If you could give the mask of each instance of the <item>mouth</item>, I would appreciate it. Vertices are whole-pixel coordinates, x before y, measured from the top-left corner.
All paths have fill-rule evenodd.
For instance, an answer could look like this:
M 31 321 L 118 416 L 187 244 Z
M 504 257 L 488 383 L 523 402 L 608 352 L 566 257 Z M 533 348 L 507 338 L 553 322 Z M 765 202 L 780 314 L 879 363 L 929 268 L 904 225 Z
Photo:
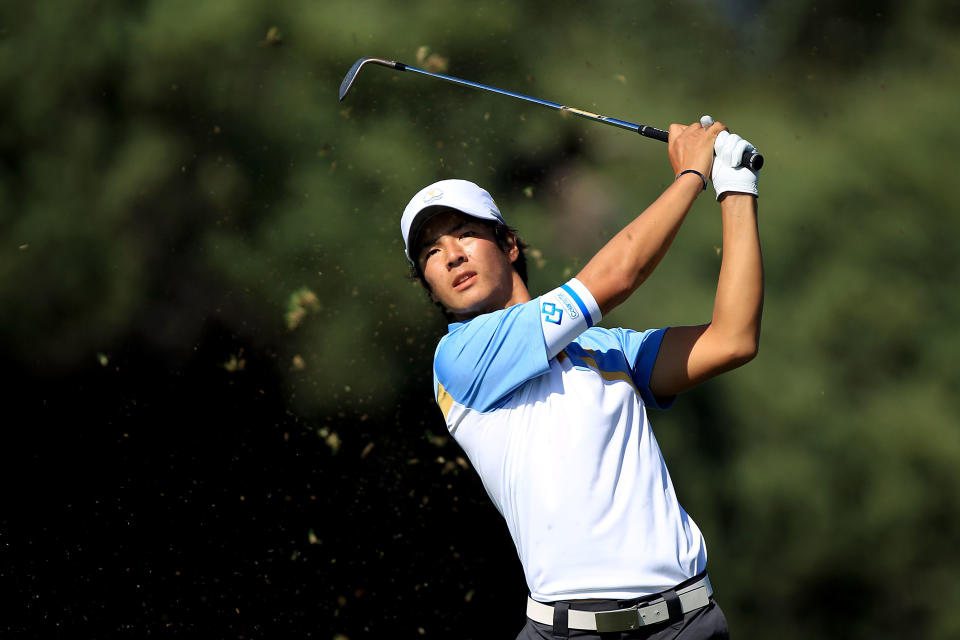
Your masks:
M 452 286 L 454 290 L 460 291 L 468 287 L 474 280 L 476 276 L 475 272 L 470 271 L 462 273 L 453 280 Z

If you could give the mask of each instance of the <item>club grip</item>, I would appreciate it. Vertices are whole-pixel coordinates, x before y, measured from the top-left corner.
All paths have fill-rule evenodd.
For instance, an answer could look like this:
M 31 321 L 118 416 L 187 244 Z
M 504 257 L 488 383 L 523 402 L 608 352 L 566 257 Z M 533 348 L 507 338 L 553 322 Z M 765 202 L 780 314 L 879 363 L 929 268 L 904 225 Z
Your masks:
M 638 132 L 641 136 L 659 140 L 665 142 L 669 142 L 669 134 L 667 131 L 646 125 L 639 125 Z
M 749 168 L 754 171 L 758 171 L 763 167 L 764 161 L 762 154 L 755 150 L 748 149 L 744 151 L 741 161 L 741 165 Z M 666 142 L 669 140 L 669 132 L 647 125 L 640 125 L 637 132 L 642 136 Z
M 755 150 L 747 149 L 744 153 L 741 160 L 741 165 L 749 168 L 754 171 L 759 171 L 764 165 L 764 156 Z

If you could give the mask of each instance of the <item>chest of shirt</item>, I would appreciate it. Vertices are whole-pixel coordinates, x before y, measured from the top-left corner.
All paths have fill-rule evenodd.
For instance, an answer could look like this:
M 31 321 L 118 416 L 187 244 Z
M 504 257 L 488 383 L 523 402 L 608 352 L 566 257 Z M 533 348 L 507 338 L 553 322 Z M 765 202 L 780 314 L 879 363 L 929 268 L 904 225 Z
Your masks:
M 613 368 L 601 368 L 602 360 L 589 353 L 562 353 L 550 362 L 550 371 L 521 385 L 500 407 L 483 413 L 455 406 L 448 414 L 448 428 L 484 476 L 506 465 L 526 464 L 545 455 L 560 459 L 599 460 L 607 455 L 607 448 L 618 452 L 629 440 L 641 438 L 639 431 L 646 423 L 645 409 L 637 388 L 627 372 Z

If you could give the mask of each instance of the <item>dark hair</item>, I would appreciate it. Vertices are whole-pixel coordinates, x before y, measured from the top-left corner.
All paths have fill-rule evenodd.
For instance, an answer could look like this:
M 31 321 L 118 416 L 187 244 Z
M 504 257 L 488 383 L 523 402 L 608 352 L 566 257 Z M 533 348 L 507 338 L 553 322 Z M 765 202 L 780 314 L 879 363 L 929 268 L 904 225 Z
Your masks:
M 498 248 L 507 253 L 512 246 L 509 235 L 512 235 L 520 254 L 512 264 L 525 286 L 528 282 L 527 263 L 525 253 L 527 245 L 517 234 L 516 230 L 504 224 L 488 222 L 480 220 L 482 224 L 492 228 Z M 410 278 L 420 282 L 428 296 L 431 292 L 430 287 L 425 278 L 418 260 L 410 268 Z M 446 319 L 451 321 L 456 318 L 442 304 L 430 298 L 442 311 Z

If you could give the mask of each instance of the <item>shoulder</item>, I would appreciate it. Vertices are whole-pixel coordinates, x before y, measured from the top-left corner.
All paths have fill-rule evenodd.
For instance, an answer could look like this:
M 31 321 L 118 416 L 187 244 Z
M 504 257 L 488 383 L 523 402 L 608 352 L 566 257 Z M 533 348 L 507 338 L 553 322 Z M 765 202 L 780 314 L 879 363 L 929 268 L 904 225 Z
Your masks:
M 619 337 L 623 329 L 617 328 L 610 328 L 594 326 L 588 329 L 576 338 L 575 342 L 586 348 L 593 348 L 605 346 L 613 348 L 619 347 L 621 344 Z
M 609 328 L 593 326 L 577 337 L 575 341 L 584 348 L 608 350 L 612 349 L 630 352 L 642 347 L 658 346 L 666 329 L 654 329 L 636 330 L 619 327 Z
M 597 354 L 603 354 L 605 361 L 610 362 L 615 358 L 622 358 L 629 367 L 640 371 L 652 369 L 666 329 L 657 329 L 635 330 L 618 327 L 614 328 L 592 327 L 576 338 L 571 347 L 578 348 Z
M 543 339 L 536 299 L 501 310 L 481 315 L 465 322 L 452 324 L 448 333 L 439 341 L 434 357 L 434 373 L 442 381 L 455 379 L 464 383 L 481 375 L 485 377 L 492 372 L 501 372 L 505 369 L 515 369 L 518 363 L 537 362 L 539 367 L 545 361 Z
M 451 325 L 449 333 L 442 338 L 435 353 L 434 364 L 435 391 L 440 397 L 441 390 L 462 406 L 479 411 L 486 411 L 495 408 L 526 382 L 547 372 L 550 367 L 539 322 L 539 313 L 535 304 L 522 303 L 507 309 L 479 316 L 467 322 Z
M 480 315 L 466 321 L 449 325 L 447 334 L 440 339 L 436 350 L 435 359 L 462 355 L 466 352 L 481 352 L 491 346 L 491 340 L 507 337 L 510 333 L 528 332 L 539 326 L 535 300 L 530 302 L 514 305 L 508 308 Z

